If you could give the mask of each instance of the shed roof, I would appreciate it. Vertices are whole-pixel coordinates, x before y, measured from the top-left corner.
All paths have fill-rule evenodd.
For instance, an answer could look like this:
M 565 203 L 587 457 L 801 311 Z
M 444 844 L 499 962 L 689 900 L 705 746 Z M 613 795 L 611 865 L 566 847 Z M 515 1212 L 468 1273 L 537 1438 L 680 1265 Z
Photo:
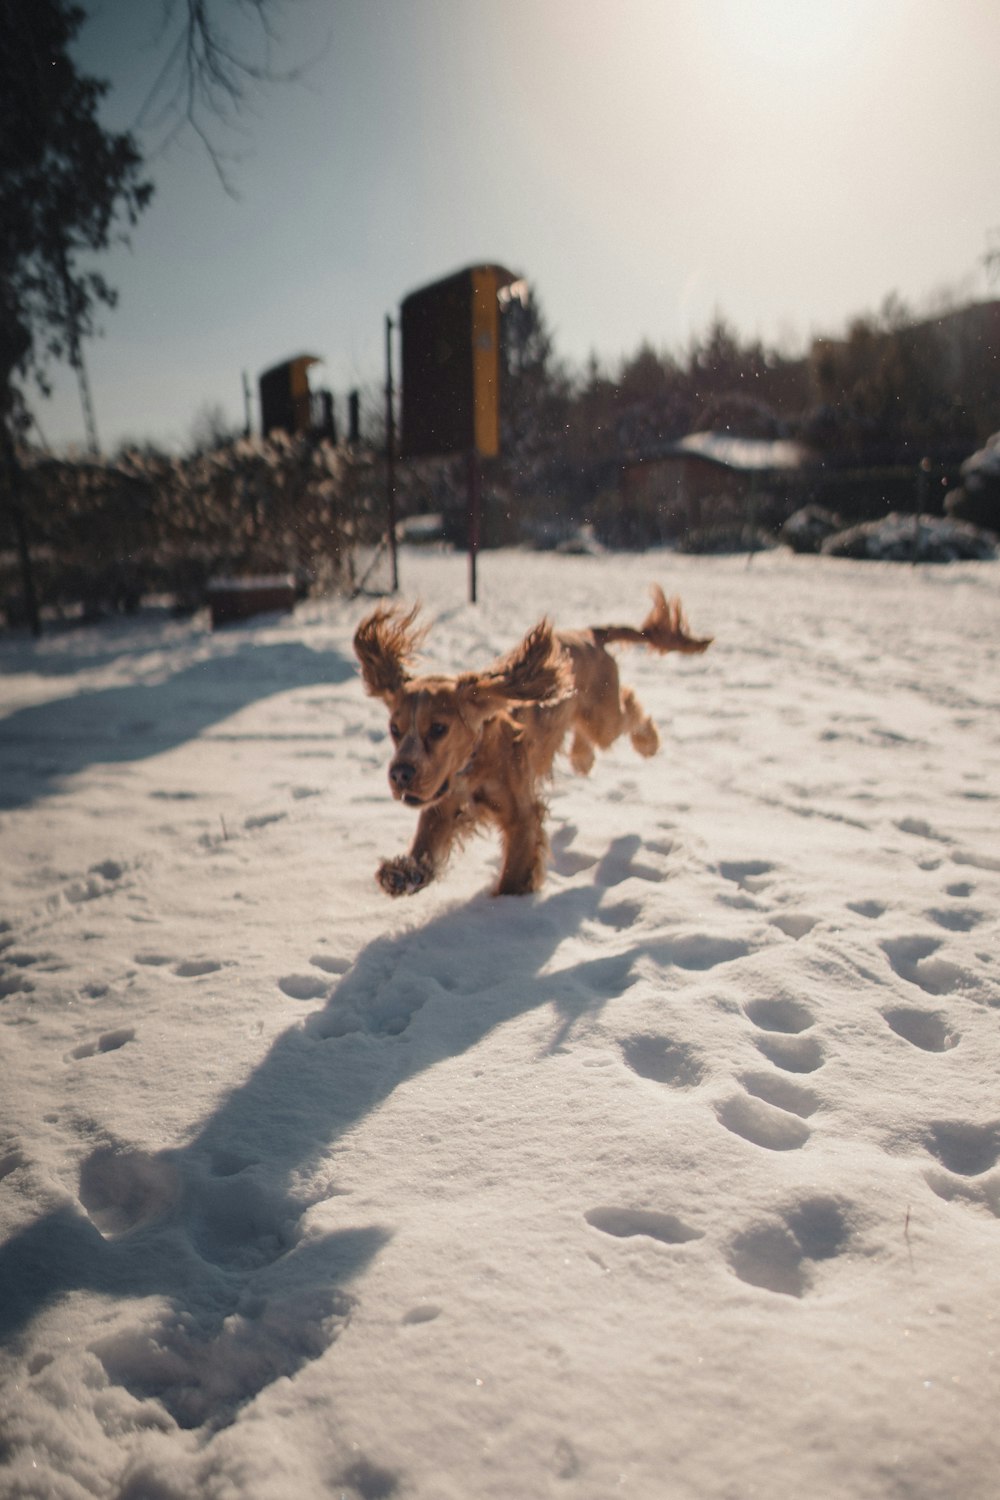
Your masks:
M 732 470 L 747 472 L 797 469 L 807 464 L 812 458 L 810 451 L 800 443 L 785 439 L 768 440 L 737 437 L 725 432 L 708 431 L 689 434 L 680 440 L 649 450 L 638 458 L 646 462 L 670 458 L 698 458 Z

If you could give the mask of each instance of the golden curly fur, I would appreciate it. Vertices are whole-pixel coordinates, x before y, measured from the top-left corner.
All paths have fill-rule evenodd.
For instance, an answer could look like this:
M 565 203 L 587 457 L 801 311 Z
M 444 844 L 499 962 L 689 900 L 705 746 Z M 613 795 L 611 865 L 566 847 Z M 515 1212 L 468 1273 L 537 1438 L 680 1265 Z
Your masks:
M 388 705 L 394 751 L 388 774 L 393 797 L 421 811 L 410 852 L 382 862 L 376 876 L 389 895 L 412 894 L 441 873 L 454 845 L 481 826 L 493 824 L 502 835 L 503 859 L 495 894 L 523 894 L 541 888 L 548 849 L 544 829 L 545 807 L 538 790 L 568 734 L 571 765 L 585 775 L 593 764 L 595 747 L 605 749 L 626 730 L 637 753 L 651 757 L 659 747 L 659 734 L 630 687 L 620 685 L 617 663 L 606 646 L 617 643 L 643 644 L 658 652 L 703 652 L 711 639 L 691 636 L 679 600 L 667 600 L 659 586 L 653 586 L 654 606 L 640 628 L 610 625 L 557 633 L 546 618 L 539 622 L 510 653 L 484 670 L 449 676 L 414 674 L 415 657 L 425 632 L 417 623 L 417 610 L 376 609 L 359 625 L 353 641 L 366 691 Z

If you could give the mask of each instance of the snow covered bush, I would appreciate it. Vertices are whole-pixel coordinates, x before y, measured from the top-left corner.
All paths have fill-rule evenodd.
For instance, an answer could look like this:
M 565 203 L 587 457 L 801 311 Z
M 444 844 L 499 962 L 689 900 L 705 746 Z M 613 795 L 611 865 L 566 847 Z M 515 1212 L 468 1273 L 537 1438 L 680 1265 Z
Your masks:
M 820 549 L 824 555 L 865 560 L 915 562 L 991 561 L 997 557 L 996 537 L 967 523 L 946 518 L 910 515 L 893 512 L 882 520 L 864 523 L 828 537 Z
M 946 497 L 946 509 L 955 519 L 1000 531 L 1000 432 L 989 438 L 983 447 L 972 454 L 961 466 L 962 485 Z
M 197 607 L 211 576 L 292 573 L 302 593 L 324 593 L 354 582 L 358 549 L 377 545 L 382 531 L 381 487 L 370 455 L 280 434 L 267 440 L 243 439 L 214 451 L 183 459 L 148 450 L 127 450 L 112 460 L 62 460 L 35 453 L 23 459 L 24 504 L 36 589 L 44 605 L 59 608 L 82 606 L 85 615 L 135 608 L 145 593 L 170 594 L 182 607 Z M 18 593 L 18 580 L 10 555 L 4 558 L 0 589 L 5 597 Z

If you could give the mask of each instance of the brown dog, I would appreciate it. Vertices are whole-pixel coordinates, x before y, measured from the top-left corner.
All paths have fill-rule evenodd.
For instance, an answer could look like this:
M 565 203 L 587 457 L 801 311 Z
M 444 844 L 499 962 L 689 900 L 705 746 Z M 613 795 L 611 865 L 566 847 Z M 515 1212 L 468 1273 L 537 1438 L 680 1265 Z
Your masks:
M 630 687 L 621 687 L 616 660 L 605 648 L 613 643 L 642 643 L 657 651 L 703 652 L 711 641 L 690 635 L 679 600 L 668 601 L 654 585 L 654 607 L 640 628 L 613 625 L 558 632 L 543 618 L 513 651 L 485 670 L 452 676 L 414 676 L 411 665 L 424 632 L 416 624 L 416 609 L 406 614 L 379 607 L 360 624 L 353 640 L 366 691 L 387 703 L 395 752 L 388 771 L 392 796 L 421 812 L 410 853 L 382 862 L 376 876 L 384 891 L 395 896 L 419 891 L 443 870 L 453 845 L 484 824 L 497 825 L 503 841 L 503 863 L 495 894 L 525 894 L 542 886 L 547 851 L 543 804 L 537 792 L 568 732 L 573 732 L 569 753 L 574 770 L 586 775 L 594 761 L 594 747 L 605 749 L 626 730 L 637 752 L 650 757 L 659 747 L 659 734 Z

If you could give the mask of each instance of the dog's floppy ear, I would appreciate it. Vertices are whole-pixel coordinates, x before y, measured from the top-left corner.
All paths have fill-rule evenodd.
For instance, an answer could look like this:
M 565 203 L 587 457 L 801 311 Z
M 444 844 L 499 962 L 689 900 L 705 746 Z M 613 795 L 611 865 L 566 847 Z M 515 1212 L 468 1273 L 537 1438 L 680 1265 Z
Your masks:
M 354 636 L 354 649 L 360 663 L 364 686 L 370 695 L 389 701 L 403 686 L 408 679 L 415 654 L 425 632 L 415 624 L 418 612 L 417 606 L 407 613 L 380 607 L 362 621 Z
M 553 634 L 551 622 L 543 618 L 512 651 L 482 672 L 464 674 L 457 679 L 456 687 L 464 707 L 477 713 L 482 721 L 513 702 L 556 702 L 571 690 L 569 666 Z

